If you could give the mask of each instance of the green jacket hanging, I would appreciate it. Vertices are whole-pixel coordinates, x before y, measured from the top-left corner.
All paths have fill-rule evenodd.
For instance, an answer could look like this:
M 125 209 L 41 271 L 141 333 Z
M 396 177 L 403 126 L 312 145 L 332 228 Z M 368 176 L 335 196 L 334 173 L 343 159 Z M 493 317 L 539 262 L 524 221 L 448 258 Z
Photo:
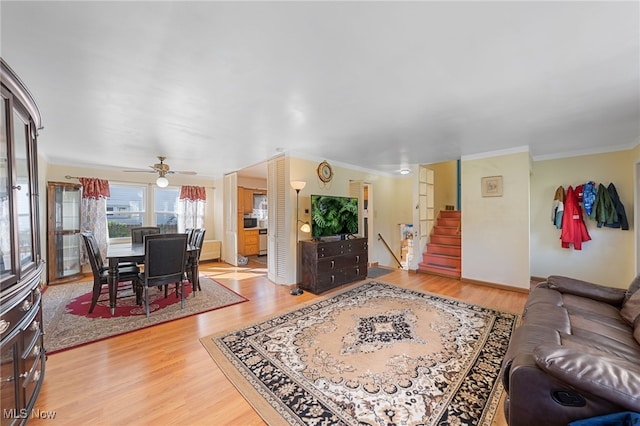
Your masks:
M 618 217 L 615 205 L 607 189 L 603 184 L 599 184 L 595 201 L 589 218 L 597 222 L 597 227 L 601 227 L 604 225 L 610 225 L 618 221 Z

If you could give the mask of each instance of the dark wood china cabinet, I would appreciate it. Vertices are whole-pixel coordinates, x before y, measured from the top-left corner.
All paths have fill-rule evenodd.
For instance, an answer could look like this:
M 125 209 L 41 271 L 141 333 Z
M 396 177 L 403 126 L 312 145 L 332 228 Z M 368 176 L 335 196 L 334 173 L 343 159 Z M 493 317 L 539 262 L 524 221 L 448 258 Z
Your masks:
M 28 89 L 8 65 L 0 58 L 1 103 L 0 108 L 0 408 L 0 424 L 5 425 L 25 424 L 31 415 L 43 380 L 46 356 L 43 347 L 43 334 L 41 304 L 41 292 L 44 263 L 41 258 L 37 158 L 37 132 L 41 125 L 41 118 L 36 104 Z

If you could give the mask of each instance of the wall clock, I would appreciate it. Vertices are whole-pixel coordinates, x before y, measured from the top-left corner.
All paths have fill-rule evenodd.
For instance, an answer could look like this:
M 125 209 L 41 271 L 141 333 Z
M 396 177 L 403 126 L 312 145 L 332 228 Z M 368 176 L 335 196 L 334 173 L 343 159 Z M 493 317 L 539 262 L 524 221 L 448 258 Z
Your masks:
M 317 169 L 317 173 L 319 178 L 322 182 L 327 183 L 331 181 L 333 177 L 333 171 L 330 165 L 327 161 L 322 161 L 319 165 Z

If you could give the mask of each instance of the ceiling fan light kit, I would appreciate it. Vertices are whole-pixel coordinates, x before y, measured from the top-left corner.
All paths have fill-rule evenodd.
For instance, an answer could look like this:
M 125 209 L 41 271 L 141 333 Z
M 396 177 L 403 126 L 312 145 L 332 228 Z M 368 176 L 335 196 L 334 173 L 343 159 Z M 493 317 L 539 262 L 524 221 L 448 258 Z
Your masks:
M 169 182 L 167 178 L 163 176 L 161 176 L 156 179 L 156 185 L 161 188 L 164 188 L 168 186 Z
M 160 162 L 153 165 L 154 166 L 149 166 L 151 170 L 124 170 L 127 172 L 139 172 L 158 173 L 159 176 L 156 180 L 156 185 L 161 188 L 164 188 L 168 186 L 169 182 L 166 176 L 168 174 L 172 174 L 176 173 L 188 175 L 196 175 L 197 173 L 193 171 L 174 171 L 170 170 L 170 166 L 163 161 L 167 158 L 163 156 L 157 156 Z

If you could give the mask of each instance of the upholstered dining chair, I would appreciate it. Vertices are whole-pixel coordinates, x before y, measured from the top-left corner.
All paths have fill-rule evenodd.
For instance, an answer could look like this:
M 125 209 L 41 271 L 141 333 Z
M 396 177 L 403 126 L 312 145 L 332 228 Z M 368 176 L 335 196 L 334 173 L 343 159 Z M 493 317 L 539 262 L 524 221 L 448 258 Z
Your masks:
M 98 300 L 104 286 L 108 286 L 108 267 L 104 265 L 103 259 L 95 236 L 90 232 L 82 232 L 81 234 L 90 263 L 93 275 L 93 282 L 92 298 L 89 313 L 92 313 Z M 132 282 L 131 288 L 135 290 L 135 283 L 138 279 L 140 270 L 134 263 L 120 264 L 118 268 L 119 278 L 119 283 L 124 282 Z M 137 292 L 136 299 L 139 299 Z
M 149 287 L 158 286 L 167 286 L 172 283 L 176 283 L 176 292 L 180 291 L 181 301 L 181 309 L 184 309 L 185 303 L 184 285 L 185 275 L 187 244 L 187 235 L 183 233 L 176 234 L 167 234 L 147 235 L 144 240 L 145 248 L 145 265 L 144 272 L 139 273 L 139 279 L 137 283 L 144 291 L 144 299 L 146 316 L 149 317 L 150 313 L 149 300 Z
M 193 292 L 201 290 L 199 281 L 199 277 L 193 277 L 192 272 L 193 262 L 199 262 L 200 255 L 202 250 L 203 243 L 206 230 L 203 228 L 195 228 L 193 234 L 191 244 L 196 247 L 196 251 L 191 253 L 187 260 L 186 271 L 188 281 L 192 284 L 192 288 Z
M 131 229 L 131 239 L 133 244 L 140 244 L 144 243 L 144 237 L 147 235 L 151 235 L 160 234 L 160 227 L 136 227 Z

